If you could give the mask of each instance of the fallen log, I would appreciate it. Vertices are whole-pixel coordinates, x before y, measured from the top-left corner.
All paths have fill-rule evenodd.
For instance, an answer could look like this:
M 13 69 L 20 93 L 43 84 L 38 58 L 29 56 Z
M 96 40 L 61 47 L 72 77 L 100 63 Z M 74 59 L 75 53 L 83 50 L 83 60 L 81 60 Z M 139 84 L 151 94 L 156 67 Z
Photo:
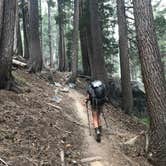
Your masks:
M 51 106 L 56 109 L 61 111 L 63 109 L 59 106 L 57 106 L 50 103 L 47 103 L 47 105 Z
M 27 64 L 23 62 L 13 59 L 12 62 L 13 65 L 17 67 L 23 67 L 23 68 L 27 67 Z

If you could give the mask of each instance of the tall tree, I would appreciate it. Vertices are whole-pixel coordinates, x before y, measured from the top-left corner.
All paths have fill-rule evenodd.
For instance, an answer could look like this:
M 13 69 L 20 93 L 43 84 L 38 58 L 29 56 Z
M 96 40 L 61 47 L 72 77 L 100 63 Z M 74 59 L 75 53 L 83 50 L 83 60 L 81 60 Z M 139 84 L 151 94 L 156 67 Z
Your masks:
M 91 70 L 92 74 L 91 74 L 93 79 L 98 79 L 102 81 L 107 82 L 107 76 L 105 66 L 104 55 L 103 51 L 102 36 L 101 28 L 99 19 L 98 6 L 98 2 L 97 0 L 89 1 L 89 5 L 90 19 L 90 23 L 91 37 L 91 41 L 92 53 L 90 56 Z
M 16 0 L 1 0 L 0 3 L 0 89 L 4 88 L 11 89 L 13 86 L 13 78 L 11 73 L 12 67 L 12 56 L 13 52 L 14 34 L 15 17 L 16 7 Z
M 58 16 L 59 30 L 59 70 L 61 71 L 65 71 L 67 67 L 66 62 L 66 55 L 65 46 L 64 31 L 64 18 L 63 7 L 64 3 L 63 0 L 57 0 L 58 4 L 58 12 L 59 18 Z
M 23 28 L 24 44 L 24 58 L 28 60 L 30 56 L 29 53 L 30 55 L 29 50 L 29 13 L 28 2 L 25 0 L 21 0 L 22 15 L 23 23 Z
M 38 4 L 38 0 L 30 0 L 29 24 L 30 40 L 29 44 L 30 48 L 30 53 L 29 68 L 29 72 L 34 72 L 32 73 L 40 72 L 42 68 L 42 56 L 40 43 L 39 34 L 39 19 Z
M 20 18 L 19 7 L 18 2 L 17 0 L 16 7 L 16 15 L 15 22 L 14 37 L 14 42 L 13 51 L 15 55 L 18 55 L 23 56 L 22 46 L 22 42 L 20 28 Z
M 128 45 L 127 28 L 127 24 L 125 16 L 125 9 L 124 0 L 117 0 L 117 13 L 118 17 L 119 33 L 119 40 L 120 58 L 121 76 L 122 95 L 122 108 L 125 112 L 126 113 L 130 114 L 132 111 L 133 105 L 132 88 L 131 90 L 130 73 L 129 64 L 128 49 Z
M 48 7 L 48 31 L 49 43 L 49 47 L 50 61 L 50 67 L 53 68 L 53 59 L 52 46 L 51 31 L 51 7 L 53 2 L 51 1 L 53 0 L 49 0 L 47 1 Z
M 149 141 L 148 151 L 148 155 L 149 159 L 154 165 L 158 165 L 162 166 L 166 165 L 166 142 L 165 144 L 166 136 L 166 84 L 163 70 L 161 62 L 161 58 L 157 41 L 154 25 L 153 13 L 152 11 L 151 0 L 133 0 L 135 20 L 138 44 L 139 54 L 140 58 L 144 84 L 147 97 L 148 110 L 150 117 Z
M 83 72 L 85 75 L 89 75 L 90 76 L 91 74 L 89 58 L 90 55 L 89 54 L 88 36 L 87 31 L 89 22 L 88 15 L 89 12 L 88 11 L 87 1 L 83 0 L 81 0 L 80 3 L 80 15 L 79 24 L 80 38 L 81 50 L 82 56 L 82 60 Z
M 73 26 L 73 36 L 72 51 L 72 74 L 71 81 L 74 82 L 76 81 L 78 66 L 78 47 L 79 31 L 79 2 L 81 1 L 77 0 L 74 0 L 74 11 Z
M 42 18 L 43 20 L 42 15 L 42 0 L 39 0 L 39 19 L 40 17 L 39 21 L 39 25 L 40 29 L 39 27 L 40 33 L 40 37 L 41 49 L 42 51 L 43 41 L 42 43 L 43 37 L 42 36 L 43 30 L 42 21 L 43 23 Z M 48 2 L 48 1 L 47 0 L 47 2 Z M 44 61 L 44 58 L 43 59 Z

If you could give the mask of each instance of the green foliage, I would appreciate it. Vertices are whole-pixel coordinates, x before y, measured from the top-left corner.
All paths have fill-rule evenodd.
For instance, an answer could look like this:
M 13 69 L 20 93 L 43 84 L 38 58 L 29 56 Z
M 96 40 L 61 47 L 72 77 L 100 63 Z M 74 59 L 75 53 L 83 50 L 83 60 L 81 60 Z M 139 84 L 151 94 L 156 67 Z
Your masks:
M 161 53 L 166 53 L 166 20 L 164 16 L 162 15 L 157 15 L 155 19 L 155 23 L 157 36 L 158 37 L 159 45 Z
M 116 13 L 116 4 L 109 0 L 98 0 L 99 6 L 99 10 L 101 26 L 102 31 L 103 35 L 103 46 L 105 59 L 106 61 L 107 71 L 112 74 L 118 72 L 118 65 L 119 63 L 117 58 L 118 54 L 118 45 L 117 41 L 115 37 L 115 31 L 117 22 Z
M 52 0 L 47 0 L 47 4 L 51 7 L 55 7 L 55 2 Z

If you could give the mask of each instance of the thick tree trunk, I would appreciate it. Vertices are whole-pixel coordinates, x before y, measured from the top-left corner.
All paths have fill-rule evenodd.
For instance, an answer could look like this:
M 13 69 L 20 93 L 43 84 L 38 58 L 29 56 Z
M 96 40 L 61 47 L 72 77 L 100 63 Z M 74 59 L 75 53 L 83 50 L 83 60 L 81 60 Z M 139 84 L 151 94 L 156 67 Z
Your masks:
M 87 30 L 88 26 L 87 21 L 89 20 L 87 19 L 86 20 L 85 22 L 85 18 L 87 18 L 87 9 L 88 9 L 86 2 L 87 1 L 81 0 L 80 5 L 80 22 L 79 20 L 80 24 L 79 28 L 80 30 L 80 38 L 81 48 L 82 58 L 82 62 L 83 70 L 84 74 L 90 76 L 91 74 L 90 66 L 89 57 L 88 52 L 89 54 L 88 47 L 89 47 L 88 42 Z
M 93 0 L 89 1 L 90 20 L 91 34 L 92 51 L 91 58 L 91 63 L 92 79 L 97 79 L 102 81 L 107 82 L 107 76 L 105 66 L 104 56 L 103 52 L 102 41 L 102 35 L 99 18 L 98 9 L 98 4 L 97 0 Z
M 134 7 L 134 11 L 135 19 L 138 44 L 139 54 L 141 62 L 141 65 L 146 94 L 147 96 L 148 110 L 150 117 L 149 143 L 148 154 L 149 154 L 149 158 L 152 163 L 157 166 L 165 166 L 166 164 L 166 107 L 166 84 L 164 76 L 158 44 L 154 26 L 153 12 L 152 11 L 151 0 L 133 0 Z
M 15 17 L 16 7 L 16 0 L 6 0 L 0 2 L 0 7 L 4 6 L 3 7 L 3 13 L 0 12 L 2 17 L 0 17 L 0 25 L 1 29 L 0 42 L 0 89 L 4 88 L 11 89 L 13 85 L 13 80 L 11 72 L 12 68 L 12 56 L 13 52 L 14 34 Z
M 78 66 L 78 46 L 79 30 L 79 2 L 81 1 L 77 0 L 74 0 L 74 13 L 73 26 L 74 24 L 73 28 L 74 26 L 73 32 L 73 36 L 72 51 L 72 74 L 71 81 L 74 82 L 76 81 Z
M 40 43 L 39 34 L 39 22 L 38 1 L 36 0 L 30 0 L 30 7 L 29 18 L 29 22 L 30 28 L 29 26 L 30 32 L 30 40 L 29 44 L 30 48 L 30 53 L 29 68 L 29 72 L 34 72 L 32 73 L 40 72 L 42 69 L 42 56 Z
M 87 32 L 82 30 L 81 28 L 80 30 L 80 39 L 81 45 L 82 59 L 83 70 L 84 74 L 90 76 L 91 74 L 90 66 L 89 57 L 88 52 L 89 54 L 88 49 L 89 45 L 88 47 L 88 41 Z
M 52 44 L 51 39 L 52 41 L 51 36 L 51 18 L 50 13 L 51 15 L 51 8 L 50 3 L 51 2 L 47 1 L 48 5 L 48 31 L 49 43 L 49 47 L 50 61 L 50 67 L 53 68 L 53 59 L 52 48 Z
M 29 16 L 28 12 L 29 14 L 28 9 L 29 11 L 28 7 L 28 3 L 26 2 L 24 1 L 26 0 L 23 0 L 21 1 L 22 5 L 22 10 L 23 24 L 23 28 L 24 42 L 24 55 L 25 59 L 26 59 L 28 60 L 30 56 L 29 53 L 30 55 L 29 50 Z
M 66 57 L 65 46 L 64 31 L 63 14 L 62 3 L 64 3 L 60 0 L 58 0 L 58 6 L 59 22 L 59 71 L 66 71 L 67 67 L 66 62 Z
M 124 0 L 117 0 L 117 13 L 118 17 L 119 33 L 119 42 L 120 58 L 121 76 L 122 95 L 122 109 L 123 109 L 125 113 L 130 114 L 132 113 L 133 104 L 132 87 L 131 89 L 130 75 L 129 62 L 128 49 L 128 45 L 127 28 L 127 24 L 125 14 L 125 9 Z
M 4 8 L 3 10 L 4 4 L 4 0 L 1 0 L 0 3 L 0 40 L 1 38 L 2 31 L 3 21 L 3 12 Z

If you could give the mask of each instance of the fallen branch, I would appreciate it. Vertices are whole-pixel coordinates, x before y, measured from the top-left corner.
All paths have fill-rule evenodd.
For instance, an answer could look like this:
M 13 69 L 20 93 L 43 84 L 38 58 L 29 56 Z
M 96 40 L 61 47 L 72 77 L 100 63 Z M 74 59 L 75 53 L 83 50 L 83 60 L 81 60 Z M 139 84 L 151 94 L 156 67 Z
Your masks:
M 71 134 L 71 132 L 70 131 L 66 131 L 65 129 L 65 131 L 57 126 L 54 125 L 52 126 L 59 130 L 69 134 Z
M 79 74 L 78 77 L 88 79 L 90 79 L 90 76 L 84 75 Z
M 63 109 L 59 106 L 54 105 L 50 103 L 47 103 L 47 105 L 51 106 L 56 109 L 60 111 Z
M 17 60 L 13 59 L 12 62 L 13 65 L 19 67 L 23 67 L 23 68 L 27 67 L 27 64 Z
M 60 154 L 61 160 L 61 166 L 65 166 L 65 157 L 64 152 L 61 148 Z
M 0 158 L 0 161 L 7 166 L 8 166 L 8 165 L 4 160 Z
M 97 157 L 90 157 L 82 159 L 81 158 L 81 163 L 88 163 L 96 161 L 100 161 L 104 159 L 103 158 L 99 156 L 95 156 Z

